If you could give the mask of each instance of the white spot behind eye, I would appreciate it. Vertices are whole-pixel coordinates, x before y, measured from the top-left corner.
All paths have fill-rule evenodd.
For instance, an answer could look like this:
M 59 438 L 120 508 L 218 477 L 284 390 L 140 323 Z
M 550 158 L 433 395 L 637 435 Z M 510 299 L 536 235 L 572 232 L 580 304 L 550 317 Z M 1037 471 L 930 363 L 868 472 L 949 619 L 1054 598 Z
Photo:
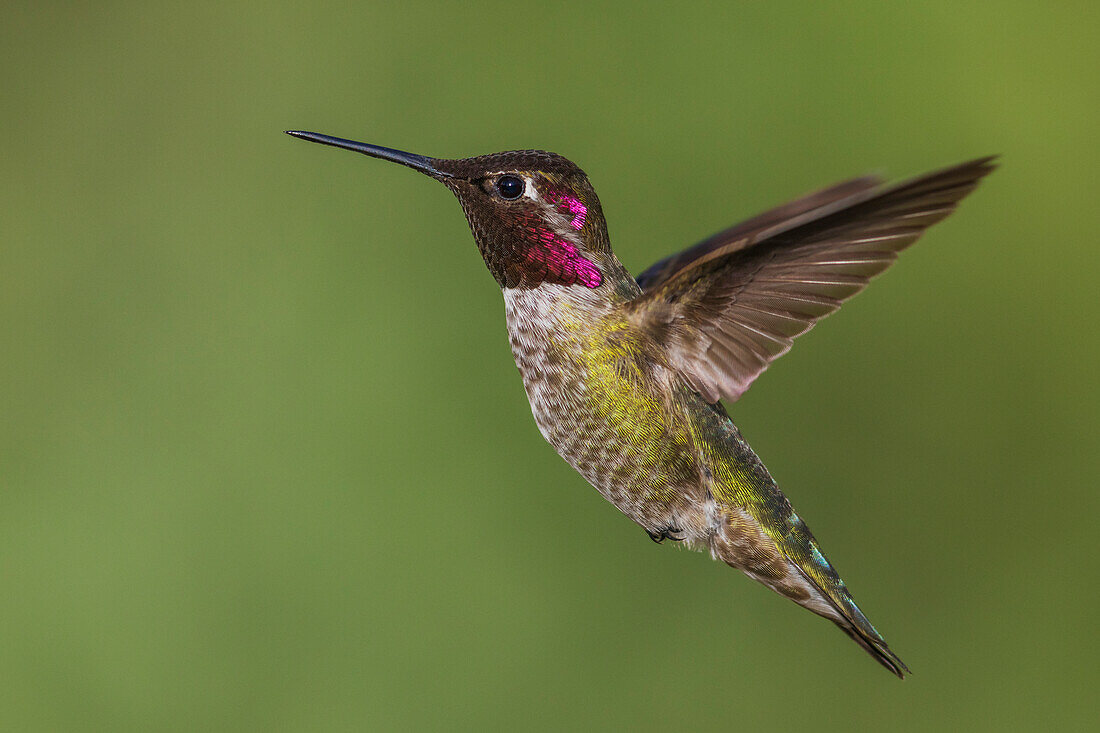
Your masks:
M 534 201 L 539 201 L 539 196 L 536 188 L 534 184 L 533 178 L 528 177 L 524 177 L 525 185 L 524 196 Z

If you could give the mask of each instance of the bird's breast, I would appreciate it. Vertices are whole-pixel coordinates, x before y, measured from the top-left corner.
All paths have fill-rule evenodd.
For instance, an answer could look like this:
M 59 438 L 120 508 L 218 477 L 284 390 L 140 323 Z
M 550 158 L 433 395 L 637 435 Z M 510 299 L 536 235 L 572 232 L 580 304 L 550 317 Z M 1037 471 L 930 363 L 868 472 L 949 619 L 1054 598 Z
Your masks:
M 616 506 L 647 528 L 664 522 L 671 507 L 688 502 L 699 493 L 699 468 L 691 428 L 675 398 L 671 373 L 649 354 L 639 332 L 612 306 L 580 288 L 545 285 L 535 289 L 506 289 L 504 293 L 510 344 L 538 426 L 544 437 L 566 460 Z

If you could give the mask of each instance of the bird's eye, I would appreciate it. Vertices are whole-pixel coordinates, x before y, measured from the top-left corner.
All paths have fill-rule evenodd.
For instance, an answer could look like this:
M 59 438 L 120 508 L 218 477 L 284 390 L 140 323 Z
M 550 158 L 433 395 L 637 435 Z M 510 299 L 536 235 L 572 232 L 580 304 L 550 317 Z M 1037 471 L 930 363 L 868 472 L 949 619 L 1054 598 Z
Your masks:
M 507 200 L 513 200 L 518 198 L 523 194 L 525 187 L 523 180 L 515 176 L 509 175 L 503 175 L 496 182 L 496 188 L 500 196 Z

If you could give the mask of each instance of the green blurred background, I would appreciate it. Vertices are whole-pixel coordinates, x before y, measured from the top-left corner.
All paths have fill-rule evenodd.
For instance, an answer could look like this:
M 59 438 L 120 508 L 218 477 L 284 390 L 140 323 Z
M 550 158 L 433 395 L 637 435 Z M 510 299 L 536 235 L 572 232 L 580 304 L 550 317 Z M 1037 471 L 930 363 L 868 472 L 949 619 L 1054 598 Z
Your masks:
M 2 109 L 0 231 L 0 729 L 15 731 L 614 729 L 1015 730 L 1084 728 L 1097 714 L 1097 326 L 1100 21 L 1096 4 L 866 2 L 642 6 L 636 4 L 70 3 L 6 3 L 0 14 Z M 285 128 L 304 128 L 445 157 L 530 146 L 557 150 L 582 164 L 600 193 L 620 256 L 636 273 L 665 253 L 802 192 L 867 170 L 906 176 L 987 153 L 1002 153 L 1002 168 L 868 291 L 799 342 L 731 411 L 874 620 L 915 674 L 899 683 L 830 625 L 706 557 L 657 546 L 595 493 L 538 436 L 507 346 L 500 298 L 449 192 L 406 169 L 286 138 Z

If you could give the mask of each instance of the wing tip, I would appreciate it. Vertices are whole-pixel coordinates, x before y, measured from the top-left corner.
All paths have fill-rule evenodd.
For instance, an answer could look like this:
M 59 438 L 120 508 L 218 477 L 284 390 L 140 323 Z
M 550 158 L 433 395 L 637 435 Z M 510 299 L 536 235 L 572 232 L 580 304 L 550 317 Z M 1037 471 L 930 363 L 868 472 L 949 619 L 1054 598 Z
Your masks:
M 1000 162 L 1001 154 L 991 154 L 970 160 L 959 167 L 966 168 L 971 168 L 980 174 L 976 178 L 982 178 L 997 169 L 1001 164 Z
M 917 181 L 944 178 L 956 175 L 962 178 L 976 183 L 999 167 L 1000 154 L 993 154 L 976 158 L 915 179 Z

